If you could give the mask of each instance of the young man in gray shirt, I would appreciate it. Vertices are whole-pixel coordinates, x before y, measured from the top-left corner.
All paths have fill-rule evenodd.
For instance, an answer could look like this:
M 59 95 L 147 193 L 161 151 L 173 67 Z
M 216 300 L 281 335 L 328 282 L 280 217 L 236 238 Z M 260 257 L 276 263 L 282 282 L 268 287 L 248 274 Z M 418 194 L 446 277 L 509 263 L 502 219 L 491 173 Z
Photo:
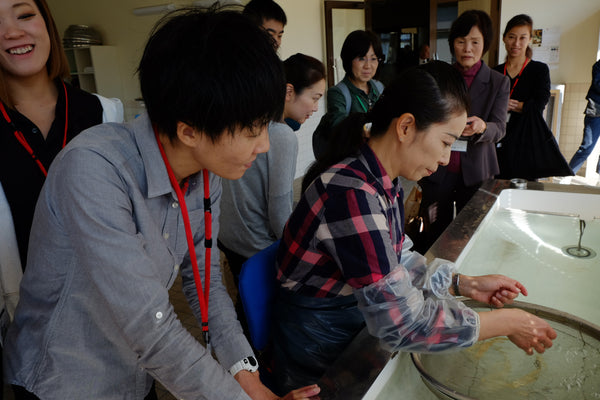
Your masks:
M 217 237 L 222 178 L 239 179 L 259 154 L 268 151 L 267 122 L 281 116 L 285 89 L 283 68 L 267 36 L 248 19 L 235 12 L 207 13 L 196 10 L 187 10 L 163 20 L 150 37 L 139 66 L 140 86 L 148 113 L 127 124 L 103 124 L 83 132 L 58 155 L 50 169 L 36 209 L 31 237 L 28 264 L 22 283 L 20 302 L 5 342 L 5 376 L 20 399 L 151 399 L 154 378 L 180 399 L 274 399 L 278 398 L 261 384 L 253 352 L 241 330 L 231 302 L 221 280 L 218 251 L 212 248 L 212 239 Z M 170 304 L 168 290 L 180 271 L 183 278 L 183 289 L 208 341 L 207 349 L 182 326 Z M 315 386 L 288 395 L 305 399 L 319 391 Z

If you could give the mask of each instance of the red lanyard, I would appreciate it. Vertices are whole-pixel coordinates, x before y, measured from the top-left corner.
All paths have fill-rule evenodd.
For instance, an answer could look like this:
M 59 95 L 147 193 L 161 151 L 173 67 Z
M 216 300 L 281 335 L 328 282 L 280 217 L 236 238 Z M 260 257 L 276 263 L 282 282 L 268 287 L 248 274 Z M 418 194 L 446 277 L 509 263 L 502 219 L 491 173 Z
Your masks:
M 525 67 L 528 63 L 529 59 L 527 57 L 524 63 L 511 89 L 509 97 L 512 98 L 512 95 L 515 88 L 523 71 Z M 506 77 L 507 71 L 507 63 L 505 63 L 504 68 L 504 74 Z
M 0 102 L 0 111 L 7 123 L 8 123 L 13 127 L 14 131 L 14 135 L 19 142 L 25 149 L 37 164 L 40 169 L 46 178 L 47 175 L 47 171 L 40 160 L 36 156 L 33 150 L 25 138 L 22 132 L 18 130 L 16 126 L 12 121 L 9 116 L 2 102 Z M 61 82 L 64 88 L 65 98 L 65 120 L 63 141 L 61 149 L 65 147 L 67 139 L 68 121 L 68 98 L 67 93 L 66 86 L 62 80 Z
M 199 271 L 189 216 L 185 200 L 184 195 L 188 187 L 188 181 L 186 180 L 182 189 L 179 184 L 170 165 L 161 142 L 160 142 L 157 130 L 154 128 L 156 140 L 162 157 L 168 173 L 169 179 L 178 199 L 181 210 L 185 230 L 190 260 L 192 265 L 195 283 L 201 311 L 203 337 L 207 346 L 209 345 L 208 314 L 208 307 L 210 283 L 211 250 L 212 246 L 212 219 L 209 180 L 209 175 L 208 170 L 203 169 L 204 197 L 205 231 L 205 289 L 202 288 L 202 283 Z

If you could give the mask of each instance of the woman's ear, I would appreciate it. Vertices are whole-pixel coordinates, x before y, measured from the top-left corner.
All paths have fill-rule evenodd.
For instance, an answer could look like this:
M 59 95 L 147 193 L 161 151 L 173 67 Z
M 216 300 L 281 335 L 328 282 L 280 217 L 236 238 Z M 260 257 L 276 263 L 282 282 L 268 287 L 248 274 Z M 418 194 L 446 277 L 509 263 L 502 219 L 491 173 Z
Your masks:
M 409 138 L 415 131 L 415 119 L 413 114 L 409 113 L 404 113 L 397 118 L 395 124 L 395 129 L 398 140 L 401 142 Z
M 295 95 L 294 87 L 292 84 L 288 83 L 286 85 L 286 94 L 285 101 L 291 101 L 293 97 L 294 93 Z

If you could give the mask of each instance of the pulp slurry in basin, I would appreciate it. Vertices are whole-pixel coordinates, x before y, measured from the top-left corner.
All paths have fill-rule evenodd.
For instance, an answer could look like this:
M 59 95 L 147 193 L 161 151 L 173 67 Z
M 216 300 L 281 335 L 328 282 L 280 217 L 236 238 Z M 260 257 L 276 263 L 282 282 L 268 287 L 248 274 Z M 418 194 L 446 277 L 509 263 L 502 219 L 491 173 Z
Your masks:
M 501 337 L 479 342 L 470 348 L 457 352 L 442 354 L 426 354 L 421 356 L 421 361 L 426 372 L 444 386 L 464 395 L 478 399 L 510 400 L 519 399 L 551 400 L 556 399 L 600 399 L 600 341 L 573 328 L 554 321 L 548 321 L 559 334 L 552 347 L 543 354 L 527 355 L 506 338 Z

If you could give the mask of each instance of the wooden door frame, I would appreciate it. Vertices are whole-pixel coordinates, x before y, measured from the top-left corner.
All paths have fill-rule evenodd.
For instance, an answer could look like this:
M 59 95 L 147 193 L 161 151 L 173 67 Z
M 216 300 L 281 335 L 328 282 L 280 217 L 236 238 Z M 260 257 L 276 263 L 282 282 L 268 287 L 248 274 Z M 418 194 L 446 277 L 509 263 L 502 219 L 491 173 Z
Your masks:
M 452 3 L 458 3 L 458 0 L 430 0 L 430 21 L 429 38 L 430 54 L 437 54 L 437 9 L 439 4 Z
M 490 17 L 492 21 L 492 29 L 494 36 L 488 50 L 490 67 L 493 67 L 498 64 L 499 55 L 500 23 L 501 0 L 490 0 Z M 430 0 L 430 48 L 431 54 L 437 53 L 437 8 L 439 4 L 450 3 L 457 3 L 461 0 Z
M 324 2 L 325 24 L 326 52 L 326 61 L 327 83 L 329 88 L 334 85 L 335 78 L 334 69 L 334 60 L 335 56 L 333 53 L 333 20 L 332 15 L 333 9 L 347 9 L 354 10 L 363 9 L 365 12 L 365 29 L 370 30 L 372 26 L 371 19 L 371 11 L 370 0 L 366 0 L 365 2 L 351 1 L 336 1 L 326 0 Z

